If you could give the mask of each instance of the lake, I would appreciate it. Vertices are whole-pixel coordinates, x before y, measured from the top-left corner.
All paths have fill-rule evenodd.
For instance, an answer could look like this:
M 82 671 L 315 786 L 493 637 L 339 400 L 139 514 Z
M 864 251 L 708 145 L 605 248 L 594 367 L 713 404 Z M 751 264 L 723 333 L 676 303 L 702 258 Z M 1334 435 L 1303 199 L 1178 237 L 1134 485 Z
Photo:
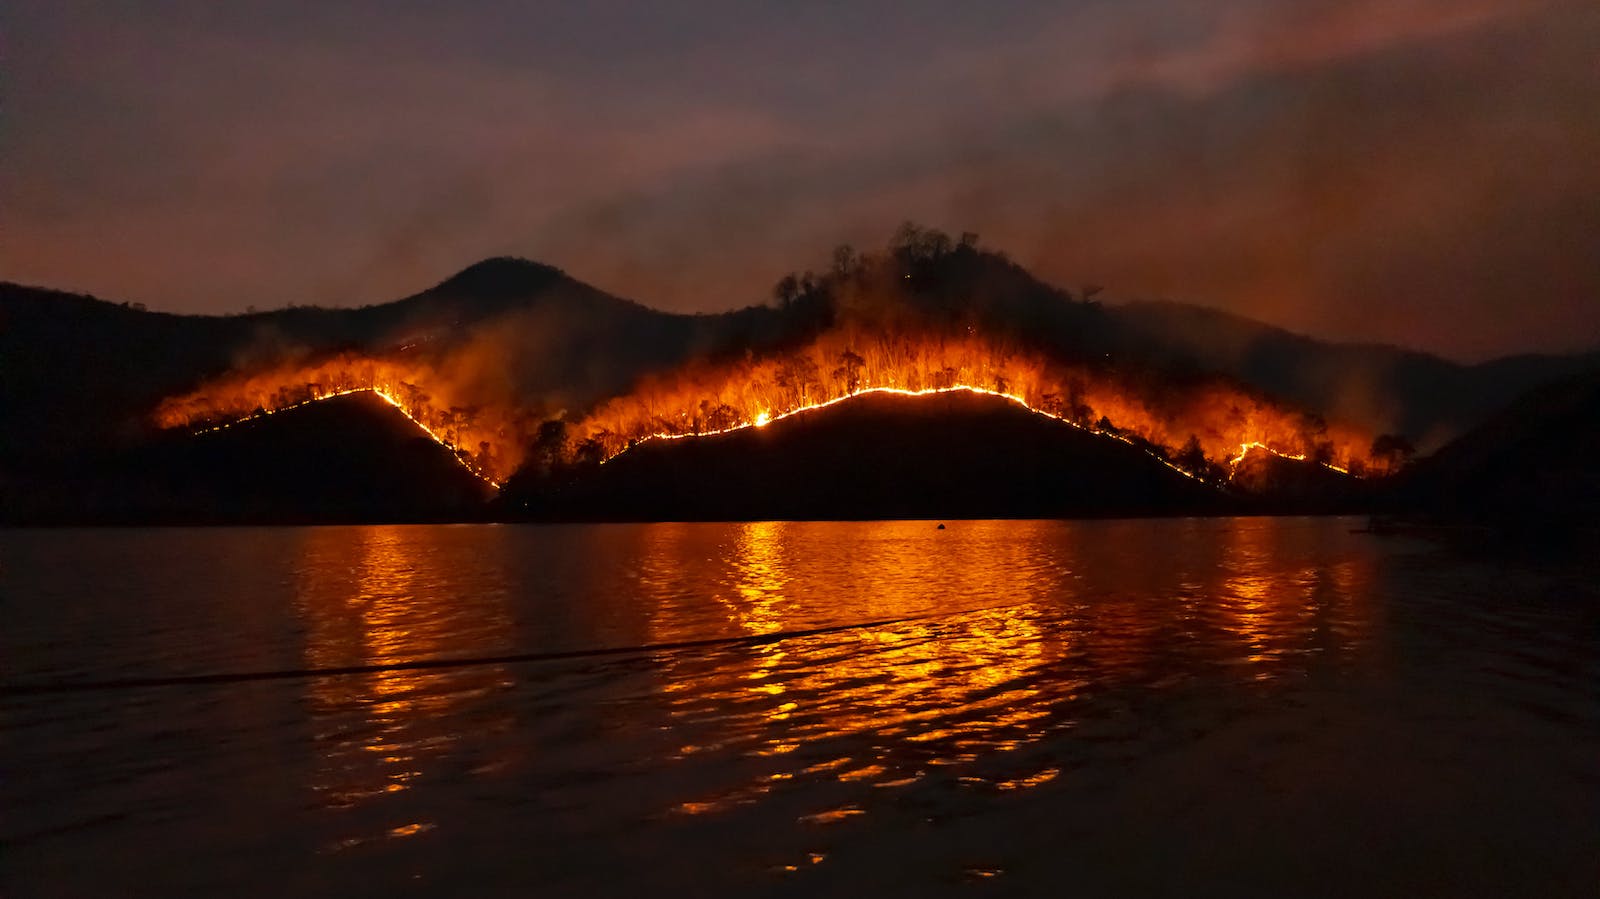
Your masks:
M 1600 879 L 1600 589 L 1594 554 L 1500 557 L 1359 532 L 1364 520 L 1259 518 L 1068 522 L 919 522 L 257 528 L 0 531 L 0 733 L 0 896 L 709 895 L 1591 894 Z

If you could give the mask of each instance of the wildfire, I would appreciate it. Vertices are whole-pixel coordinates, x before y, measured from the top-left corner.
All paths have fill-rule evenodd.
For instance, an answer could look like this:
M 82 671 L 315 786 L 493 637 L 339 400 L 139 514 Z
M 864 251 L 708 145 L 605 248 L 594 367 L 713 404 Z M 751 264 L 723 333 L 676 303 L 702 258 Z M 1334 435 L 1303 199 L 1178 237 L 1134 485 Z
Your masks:
M 335 391 L 318 395 L 303 401 L 275 409 L 263 409 L 242 418 L 199 429 L 196 433 L 209 433 L 228 429 L 234 426 L 281 412 L 338 397 L 366 393 L 370 393 L 390 404 L 433 441 L 451 451 L 451 457 L 468 472 L 497 489 L 502 486 L 502 482 L 470 460 L 465 449 L 456 445 L 410 412 L 398 397 L 378 387 L 362 387 Z
M 1240 446 L 1238 453 L 1228 460 L 1229 471 L 1234 471 L 1248 456 L 1252 452 L 1261 451 L 1283 459 L 1301 462 L 1307 461 L 1308 457 L 1304 454 L 1292 454 L 1279 451 L 1263 443 L 1257 442 L 1250 442 Z M 1322 459 L 1318 464 L 1338 473 L 1347 475 L 1351 474 L 1350 469 L 1342 467 Z
M 774 416 L 765 411 L 759 412 L 753 421 L 737 423 L 724 429 L 701 431 L 697 433 L 677 433 L 661 432 L 637 438 L 629 447 L 656 440 L 672 440 L 713 436 L 766 426 L 771 423 L 829 407 L 858 397 L 877 394 L 915 397 L 954 393 L 964 393 L 997 397 L 1018 405 L 1032 413 L 1135 446 L 1135 441 L 1121 435 L 1095 431 L 1055 414 L 1029 406 L 1023 397 L 969 385 L 957 385 L 949 387 L 927 388 L 919 390 L 882 387 L 865 388 L 854 393 L 794 409 Z M 1152 452 L 1151 456 L 1167 467 L 1189 478 L 1201 479 L 1199 473 L 1189 471 Z
M 444 382 L 423 365 L 406 365 L 394 360 L 345 354 L 315 364 L 278 366 L 256 373 L 236 373 L 218 379 L 193 392 L 162 401 L 153 418 L 162 427 L 188 427 L 201 434 L 332 398 L 371 392 L 404 414 L 424 435 L 449 450 L 456 461 L 475 476 L 497 488 L 520 463 L 529 428 L 517 412 L 480 405 L 454 405 L 434 385 Z
M 1066 364 L 990 339 L 838 328 L 822 333 L 806 346 L 764 356 L 695 364 L 644 381 L 632 391 L 602 403 L 585 416 L 558 424 L 553 440 L 533 409 L 460 396 L 438 369 L 422 362 L 346 354 L 312 364 L 282 365 L 252 374 L 235 373 L 162 403 L 154 415 L 158 425 L 207 431 L 339 396 L 370 391 L 396 408 L 475 476 L 498 488 L 535 446 L 546 461 L 606 461 L 644 442 L 702 437 L 761 427 L 867 394 L 918 396 L 962 392 L 999 398 L 1054 421 L 1133 446 L 1186 477 L 1216 484 L 1228 482 L 1249 453 L 1260 451 L 1295 461 L 1314 461 L 1342 474 L 1370 463 L 1368 435 L 1297 412 L 1221 379 L 1191 379 L 1177 383 L 1085 364 Z
M 915 396 L 962 392 L 998 397 L 1045 417 L 1140 448 L 1173 470 L 1201 480 L 1226 481 L 1245 456 L 1256 449 L 1298 461 L 1314 461 L 1342 474 L 1368 462 L 1370 439 L 1367 435 L 1305 415 L 1215 378 L 1180 384 L 1141 382 L 1137 377 L 1082 365 L 1065 365 L 982 338 L 852 333 L 842 329 L 821 335 L 810 346 L 766 358 L 696 366 L 642 384 L 635 391 L 601 405 L 569 431 L 578 455 L 606 461 L 646 441 L 687 439 L 758 427 L 870 393 Z

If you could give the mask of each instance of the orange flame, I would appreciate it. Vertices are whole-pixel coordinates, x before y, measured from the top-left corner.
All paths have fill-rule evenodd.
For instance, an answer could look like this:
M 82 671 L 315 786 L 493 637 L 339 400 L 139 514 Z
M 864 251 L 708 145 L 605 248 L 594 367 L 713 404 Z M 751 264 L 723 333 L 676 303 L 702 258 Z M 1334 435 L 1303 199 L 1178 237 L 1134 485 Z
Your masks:
M 794 350 L 731 361 L 702 361 L 643 381 L 632 392 L 606 401 L 569 426 L 562 456 L 586 455 L 605 461 L 644 441 L 682 439 L 768 425 L 804 411 L 825 407 L 867 392 L 915 396 L 962 390 L 1002 398 L 1049 418 L 1137 446 L 1170 467 L 1192 477 L 1226 480 L 1250 451 L 1264 451 L 1289 459 L 1314 460 L 1344 474 L 1371 465 L 1369 434 L 1311 417 L 1219 378 L 1161 381 L 1106 365 L 1065 364 L 997 340 L 974 336 L 952 337 L 839 327 Z M 347 353 L 315 363 L 283 364 L 256 373 L 234 373 L 162 402 L 153 417 L 160 426 L 208 430 L 332 397 L 370 391 L 396 407 L 473 473 L 497 487 L 522 464 L 540 420 L 532 411 L 506 403 L 476 403 L 450 395 L 449 380 L 429 363 Z
M 519 464 L 533 424 L 515 410 L 457 402 L 437 385 L 448 383 L 429 365 L 346 353 L 315 363 L 278 365 L 258 372 L 226 374 L 189 393 L 168 398 L 159 405 L 152 418 L 163 428 L 186 427 L 205 433 L 310 403 L 368 391 L 394 406 L 430 438 L 448 449 L 462 466 L 491 485 L 499 486 Z
M 826 333 L 804 348 L 768 357 L 718 365 L 705 363 L 649 380 L 633 392 L 604 403 L 576 425 L 572 437 L 606 460 L 643 441 L 701 436 L 766 425 L 804 411 L 825 407 L 862 393 L 926 394 L 961 391 L 997 396 L 1051 418 L 1144 447 L 1170 466 L 1200 476 L 1210 464 L 1229 472 L 1250 450 L 1259 449 L 1293 460 L 1313 459 L 1344 474 L 1369 462 L 1370 436 L 1340 424 L 1330 425 L 1217 378 L 1161 384 L 1106 368 L 1054 363 L 1043 356 L 980 337 L 898 336 L 841 329 Z

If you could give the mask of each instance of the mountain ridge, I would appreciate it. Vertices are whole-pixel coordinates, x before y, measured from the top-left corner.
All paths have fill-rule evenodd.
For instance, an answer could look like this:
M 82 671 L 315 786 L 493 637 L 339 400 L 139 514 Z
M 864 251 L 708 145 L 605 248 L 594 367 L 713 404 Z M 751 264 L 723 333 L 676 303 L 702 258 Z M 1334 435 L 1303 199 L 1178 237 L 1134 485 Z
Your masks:
M 465 267 L 425 290 L 385 303 L 334 309 L 292 305 L 274 310 L 221 315 L 191 315 L 149 310 L 87 295 L 0 281 L 0 342 L 13 382 L 42 391 L 61 369 L 68 379 L 109 364 L 117 387 L 88 416 L 126 419 L 129 406 L 148 406 L 167 393 L 266 355 L 316 354 L 351 348 L 371 352 L 447 338 L 496 318 L 524 313 L 552 320 L 551 328 L 577 335 L 565 342 L 617 369 L 615 378 L 600 378 L 577 398 L 610 390 L 648 371 L 741 345 L 763 346 L 780 340 L 793 315 L 780 308 L 761 306 L 697 315 L 665 311 L 602 291 L 546 264 L 516 257 L 492 257 Z M 1600 351 L 1571 354 L 1520 354 L 1468 364 L 1393 345 L 1336 343 L 1208 307 L 1162 300 L 1090 305 L 1112 330 L 1099 338 L 1113 349 L 1186 360 L 1200 370 L 1217 371 L 1326 415 L 1358 420 L 1373 430 L 1404 433 L 1425 449 L 1436 448 L 1484 419 L 1529 388 L 1600 362 Z M 0 399 L 30 420 L 50 416 L 43 403 L 0 387 Z M 107 392 L 87 378 L 79 378 L 62 401 Z M 628 346 L 623 353 L 599 345 L 615 339 Z M 601 367 L 569 358 L 568 369 Z M 112 433 L 138 430 L 123 419 Z
M 1210 514 L 1251 509 L 1218 487 L 1189 477 L 1135 446 L 1038 415 L 1004 398 L 960 391 L 930 395 L 859 394 L 829 407 L 808 410 L 770 424 L 691 439 L 646 441 L 603 464 L 514 479 L 497 500 L 498 514 L 509 519 L 635 521 L 674 520 L 970 518 Z
M 1509 404 L 1533 386 L 1600 365 L 1600 349 L 1563 354 L 1519 353 L 1468 364 L 1395 344 L 1327 341 L 1222 310 L 1164 300 L 1145 300 L 1107 306 L 1109 312 L 1127 322 L 1135 331 L 1162 339 L 1171 352 L 1192 354 L 1200 365 L 1235 376 L 1248 383 L 1272 383 L 1283 397 L 1339 415 L 1367 419 L 1376 431 L 1407 434 L 1425 451 L 1436 449 Z M 1371 407 L 1394 401 L 1418 411 L 1388 415 Z M 1363 392 L 1361 381 L 1372 384 Z
M 1007 344 L 1018 361 L 1031 352 L 1055 351 L 1152 393 L 1192 394 L 1221 376 L 1301 412 L 1303 433 L 1318 434 L 1323 416 L 1352 420 L 1375 433 L 1396 430 L 1438 443 L 1478 422 L 1530 386 L 1586 366 L 1600 354 L 1511 356 L 1471 366 L 1393 346 L 1333 343 L 1228 313 L 1171 302 L 1103 304 L 1047 284 L 1000 254 L 909 225 L 874 263 L 847 251 L 829 275 L 790 276 L 779 283 L 772 304 L 701 315 L 668 312 L 598 290 L 549 265 L 515 257 L 483 259 L 419 292 L 388 303 L 341 309 L 300 307 L 222 316 L 176 315 L 64 292 L 0 282 L 0 354 L 9 364 L 0 391 L 0 477 L 69 477 L 74 457 L 153 440 L 155 405 L 229 373 L 273 372 L 305 380 L 304 391 L 285 381 L 273 396 L 311 398 L 358 385 L 363 359 L 383 364 L 392 395 L 418 397 L 437 426 L 454 430 L 490 400 L 521 419 L 507 422 L 518 448 L 530 448 L 538 422 L 571 421 L 644 382 L 717 364 L 734 373 L 751 371 L 760 359 L 784 359 L 825 331 L 840 339 L 908 339 L 923 327 L 931 340 L 980 330 Z M 240 399 L 212 408 L 245 414 L 267 393 L 245 392 Z M 712 383 L 707 400 L 722 407 L 683 414 L 717 416 L 731 413 Z M 1067 389 L 1059 389 L 1057 417 L 1079 418 Z M 830 355 L 810 377 L 841 378 Z M 463 450 L 474 453 L 484 435 L 475 422 Z M 1176 453 L 1185 434 L 1154 438 Z M 519 463 L 520 450 L 501 467 L 500 478 Z M 1014 372 L 996 369 L 979 377 L 1005 379 Z M 1234 392 L 1247 409 L 1256 400 Z

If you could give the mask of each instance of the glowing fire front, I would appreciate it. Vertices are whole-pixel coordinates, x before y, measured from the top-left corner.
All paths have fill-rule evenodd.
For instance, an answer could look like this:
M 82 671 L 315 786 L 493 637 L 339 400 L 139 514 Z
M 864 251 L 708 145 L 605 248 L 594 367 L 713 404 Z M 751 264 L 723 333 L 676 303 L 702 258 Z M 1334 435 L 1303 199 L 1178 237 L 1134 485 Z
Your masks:
M 1251 451 L 1263 451 L 1288 459 L 1313 461 L 1345 474 L 1369 465 L 1370 436 L 1288 408 L 1219 379 L 1194 379 L 1178 385 L 1086 365 L 1060 365 L 1041 356 L 980 338 L 901 337 L 840 331 L 826 333 L 805 348 L 758 359 L 698 365 L 647 381 L 629 394 L 607 401 L 567 430 L 571 453 L 603 462 L 642 442 L 713 435 L 772 423 L 864 394 L 925 395 L 958 391 L 999 397 L 1045 417 L 1144 448 L 1165 464 L 1189 476 L 1223 482 Z
M 154 416 L 160 426 L 208 430 L 333 397 L 369 391 L 393 405 L 479 478 L 498 486 L 520 466 L 531 449 L 547 464 L 606 461 L 643 442 L 709 436 L 773 423 L 866 394 L 925 395 L 960 391 L 997 397 L 1051 419 L 1138 447 L 1181 474 L 1216 483 L 1226 482 L 1249 453 L 1265 452 L 1289 459 L 1314 461 L 1339 472 L 1361 472 L 1371 467 L 1369 436 L 1287 408 L 1221 379 L 1191 379 L 1177 384 L 1099 366 L 1056 363 L 1040 355 L 977 337 L 900 336 L 841 328 L 826 332 L 804 347 L 760 357 L 700 362 L 643 381 L 633 391 L 601 403 L 587 415 L 573 420 L 544 422 L 528 408 L 512 403 L 452 403 L 438 367 L 346 354 L 322 362 L 223 377 L 195 391 L 163 402 Z
M 205 433 L 312 403 L 354 394 L 371 393 L 400 411 L 425 435 L 447 449 L 462 467 L 496 488 L 522 463 L 522 450 L 535 423 L 513 409 L 451 403 L 446 392 L 434 386 L 447 382 L 431 367 L 345 353 L 314 364 L 277 366 L 253 373 L 237 373 L 219 378 L 188 394 L 168 398 L 159 405 L 152 418 L 163 428 L 182 427 Z

